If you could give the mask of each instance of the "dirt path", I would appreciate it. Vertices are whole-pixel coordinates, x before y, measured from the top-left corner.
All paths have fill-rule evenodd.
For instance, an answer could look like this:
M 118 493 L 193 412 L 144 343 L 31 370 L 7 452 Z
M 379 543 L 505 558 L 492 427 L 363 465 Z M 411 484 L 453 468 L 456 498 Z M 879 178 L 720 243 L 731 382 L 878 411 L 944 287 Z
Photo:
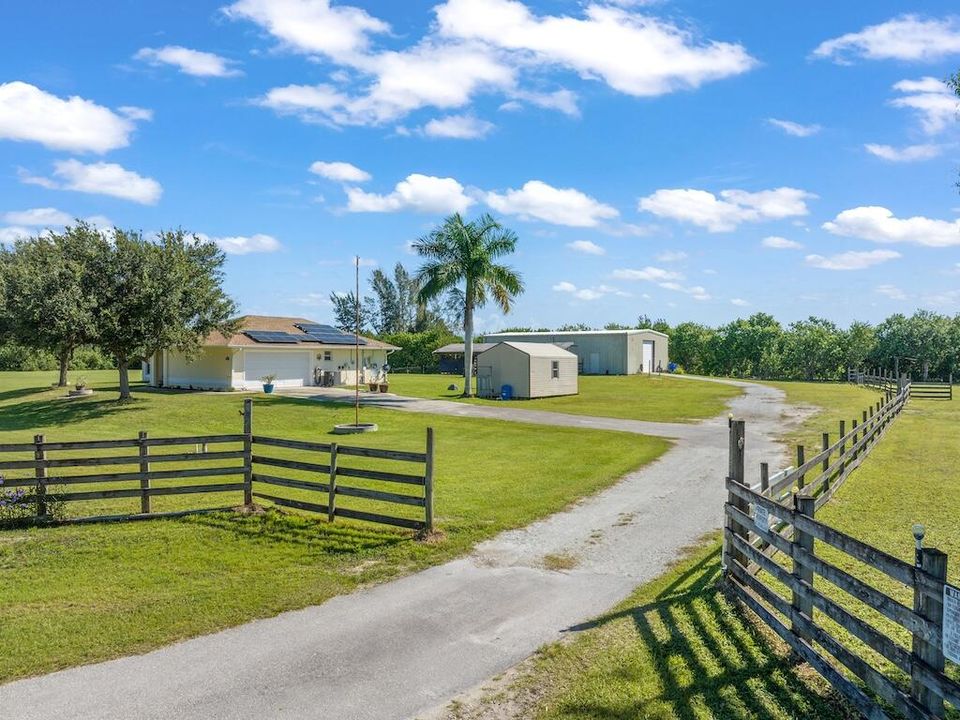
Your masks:
M 681 549 L 721 524 L 727 439 L 725 416 L 694 425 L 661 426 L 656 434 L 678 438 L 676 446 L 655 462 L 623 478 L 617 485 L 524 529 L 508 532 L 479 545 L 470 556 L 326 603 L 173 645 L 150 653 L 20 681 L 0 687 L 0 718 L 118 719 L 187 718 L 304 718 L 401 719 L 435 712 L 455 696 L 512 667 L 543 644 L 560 638 L 566 629 L 600 613 L 628 595 L 636 585 L 660 574 Z M 760 385 L 746 385 L 745 394 L 731 402 L 731 411 L 748 421 L 747 463 L 754 469 L 761 457 L 776 466 L 787 459 L 775 439 L 788 416 L 781 391 Z M 479 410 L 483 407 L 448 403 L 460 409 Z

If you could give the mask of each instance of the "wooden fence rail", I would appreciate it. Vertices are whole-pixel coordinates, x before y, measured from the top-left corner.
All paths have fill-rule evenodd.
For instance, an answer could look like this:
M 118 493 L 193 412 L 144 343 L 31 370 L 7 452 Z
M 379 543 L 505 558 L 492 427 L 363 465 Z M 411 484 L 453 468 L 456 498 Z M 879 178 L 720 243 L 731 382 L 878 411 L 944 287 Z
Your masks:
M 945 702 L 960 710 L 960 684 L 945 673 L 944 606 L 947 556 L 935 549 L 921 547 L 922 535 L 918 535 L 916 561 L 913 565 L 815 520 L 815 514 L 831 490 L 820 490 L 826 481 L 810 483 L 786 494 L 788 501 L 774 488 L 786 488 L 821 464 L 821 475 L 835 480 L 857 463 L 903 406 L 910 392 L 906 387 L 860 425 L 831 445 L 826 438 L 821 453 L 772 478 L 764 466 L 759 488 L 750 488 L 744 480 L 745 428 L 743 421 L 730 422 L 730 459 L 726 487 L 723 565 L 731 591 L 870 720 L 887 718 L 887 707 L 912 720 L 944 718 Z M 854 572 L 860 565 L 880 573 L 913 593 L 912 607 Z M 908 687 L 876 666 L 880 657 L 911 679 Z M 884 622 L 895 624 L 910 634 L 910 646 L 899 643 Z M 839 455 L 830 464 L 826 461 L 835 453 Z M 827 555 L 819 547 L 830 546 Z
M 226 509 L 205 508 L 159 513 L 152 510 L 152 497 L 233 492 L 242 493 L 243 505 L 252 505 L 254 497 L 282 506 L 325 514 L 331 522 L 338 516 L 428 532 L 433 530 L 433 493 L 434 435 L 428 427 L 424 452 L 370 448 L 260 436 L 253 434 L 252 400 L 246 399 L 242 410 L 244 433 L 155 438 L 140 430 L 137 438 L 106 440 L 51 442 L 39 434 L 29 443 L 0 443 L 0 457 L 19 454 L 27 457 L 0 461 L 0 489 L 33 488 L 39 521 L 54 522 L 48 510 L 51 503 L 140 498 L 140 512 L 71 518 L 69 522 L 150 518 Z M 303 500 L 264 490 L 263 486 L 321 493 L 323 502 Z M 418 508 L 418 517 L 400 517 L 380 512 L 379 503 Z M 278 456 L 269 452 L 282 449 L 316 454 L 308 460 Z M 382 469 L 385 461 L 419 466 L 413 473 Z M 154 484 L 169 480 L 230 478 L 234 480 L 185 484 Z M 361 503 L 361 507 L 337 507 L 337 496 L 350 497 Z M 133 486 L 98 489 L 62 490 L 74 486 L 96 486 L 107 483 Z M 385 490 L 381 482 L 416 488 L 413 493 Z M 279 475 L 274 468 L 308 474 L 306 479 Z M 339 482 L 344 477 L 373 483 L 373 488 Z M 338 463 L 338 459 L 355 458 L 366 468 L 353 463 Z M 70 457 L 51 457 L 51 453 L 70 452 Z M 169 462 L 187 466 L 165 470 Z M 210 446 L 226 446 L 230 448 L 209 450 Z M 118 451 L 99 455 L 92 451 Z M 368 509 L 362 505 L 377 502 Z

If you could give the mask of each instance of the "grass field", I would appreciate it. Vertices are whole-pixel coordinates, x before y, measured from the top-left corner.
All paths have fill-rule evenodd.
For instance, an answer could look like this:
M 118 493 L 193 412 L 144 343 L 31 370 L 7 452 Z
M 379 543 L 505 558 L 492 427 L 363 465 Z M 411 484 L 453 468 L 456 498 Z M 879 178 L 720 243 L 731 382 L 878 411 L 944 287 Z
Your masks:
M 636 718 L 852 718 L 858 716 L 832 696 L 823 680 L 811 669 L 790 659 L 782 643 L 755 622 L 749 612 L 738 610 L 718 587 L 720 543 L 712 540 L 664 576 L 639 588 L 632 597 L 595 622 L 573 642 L 548 646 L 520 672 L 507 690 L 488 695 L 474 707 L 452 712 L 450 717 L 621 720 Z M 907 561 L 913 558 L 912 524 L 919 521 L 927 527 L 926 543 L 949 553 L 948 581 L 960 585 L 960 495 L 955 468 L 960 467 L 960 398 L 951 402 L 912 400 L 868 458 L 816 518 Z M 820 407 L 790 440 L 818 437 L 820 424 L 844 417 L 853 418 L 866 397 L 867 405 L 876 394 L 846 385 L 783 383 L 790 401 Z M 817 554 L 911 606 L 912 595 L 895 582 L 819 542 Z M 818 577 L 816 586 L 855 614 L 882 628 L 885 634 L 909 648 L 909 635 Z M 906 683 L 909 679 L 817 612 L 817 621 L 863 653 L 880 669 Z M 960 668 L 949 663 L 948 674 L 960 679 Z M 497 705 L 510 707 L 510 713 L 488 712 Z M 950 718 L 960 717 L 955 709 L 947 712 Z
M 466 553 L 478 541 L 562 509 L 578 498 L 610 485 L 628 471 L 659 456 L 669 446 L 665 441 L 632 435 L 365 409 L 362 419 L 379 423 L 382 431 L 349 442 L 397 449 L 422 450 L 426 425 L 436 428 L 437 453 L 435 507 L 441 538 L 419 542 L 410 534 L 361 523 L 271 512 L 254 516 L 229 513 L 123 524 L 0 530 L 0 607 L 5 608 L 0 630 L 0 681 L 147 650 L 180 639 L 311 604 Z M 57 399 L 64 391 L 48 389 L 53 373 L 0 373 L 0 442 L 22 442 L 44 432 L 49 441 L 133 437 L 142 428 L 155 437 L 200 433 L 233 433 L 241 430 L 241 395 L 135 391 L 133 402 L 117 404 L 114 373 L 85 373 L 98 393 L 93 398 L 68 401 Z M 261 434 L 326 441 L 332 424 L 352 420 L 352 408 L 258 394 L 254 403 L 254 429 Z M 227 496 L 166 497 L 157 510 L 240 504 L 238 493 Z M 77 513 L 85 503 L 70 503 L 70 509 Z
M 728 401 L 741 393 L 740 389 L 734 386 L 718 383 L 645 375 L 615 376 L 579 376 L 579 395 L 506 402 L 474 398 L 467 400 L 458 397 L 463 387 L 463 378 L 451 375 L 431 374 L 391 374 L 390 379 L 390 391 L 400 395 L 434 399 L 444 399 L 483 404 L 493 404 L 582 415 L 665 422 L 691 422 L 716 416 L 724 412 Z M 452 384 L 458 388 L 455 392 L 446 389 Z

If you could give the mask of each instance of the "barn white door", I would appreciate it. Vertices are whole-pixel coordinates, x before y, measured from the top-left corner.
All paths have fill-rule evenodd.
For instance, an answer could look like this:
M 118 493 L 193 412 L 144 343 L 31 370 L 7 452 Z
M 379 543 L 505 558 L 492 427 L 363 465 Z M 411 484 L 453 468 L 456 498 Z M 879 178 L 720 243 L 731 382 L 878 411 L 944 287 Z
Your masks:
M 600 374 L 600 353 L 592 352 L 589 357 L 589 363 L 588 372 L 591 374 Z
M 311 384 L 311 355 L 309 351 L 246 351 L 244 359 L 244 377 L 246 383 L 251 384 L 260 382 L 260 378 L 267 375 L 276 375 L 275 385 L 279 387 L 299 387 Z
M 643 372 L 649 374 L 653 372 L 654 352 L 654 341 L 643 341 L 642 354 Z

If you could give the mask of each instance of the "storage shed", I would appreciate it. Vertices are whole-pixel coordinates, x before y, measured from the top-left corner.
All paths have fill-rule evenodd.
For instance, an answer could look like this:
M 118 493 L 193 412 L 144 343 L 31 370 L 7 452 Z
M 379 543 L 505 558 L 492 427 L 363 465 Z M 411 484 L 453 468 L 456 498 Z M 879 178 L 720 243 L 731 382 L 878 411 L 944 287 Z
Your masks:
M 506 395 L 519 398 L 534 398 L 578 394 L 577 355 L 550 343 L 501 342 L 477 355 L 477 385 L 479 393 L 487 395 Z M 504 392 L 504 386 L 509 386 L 509 392 Z
M 666 371 L 669 363 L 668 345 L 669 337 L 663 333 L 649 329 L 622 330 L 494 333 L 484 335 L 485 342 L 515 342 L 557 344 L 561 345 L 569 343 L 570 350 L 578 356 L 580 374 L 604 375 L 617 375 L 647 373 Z

